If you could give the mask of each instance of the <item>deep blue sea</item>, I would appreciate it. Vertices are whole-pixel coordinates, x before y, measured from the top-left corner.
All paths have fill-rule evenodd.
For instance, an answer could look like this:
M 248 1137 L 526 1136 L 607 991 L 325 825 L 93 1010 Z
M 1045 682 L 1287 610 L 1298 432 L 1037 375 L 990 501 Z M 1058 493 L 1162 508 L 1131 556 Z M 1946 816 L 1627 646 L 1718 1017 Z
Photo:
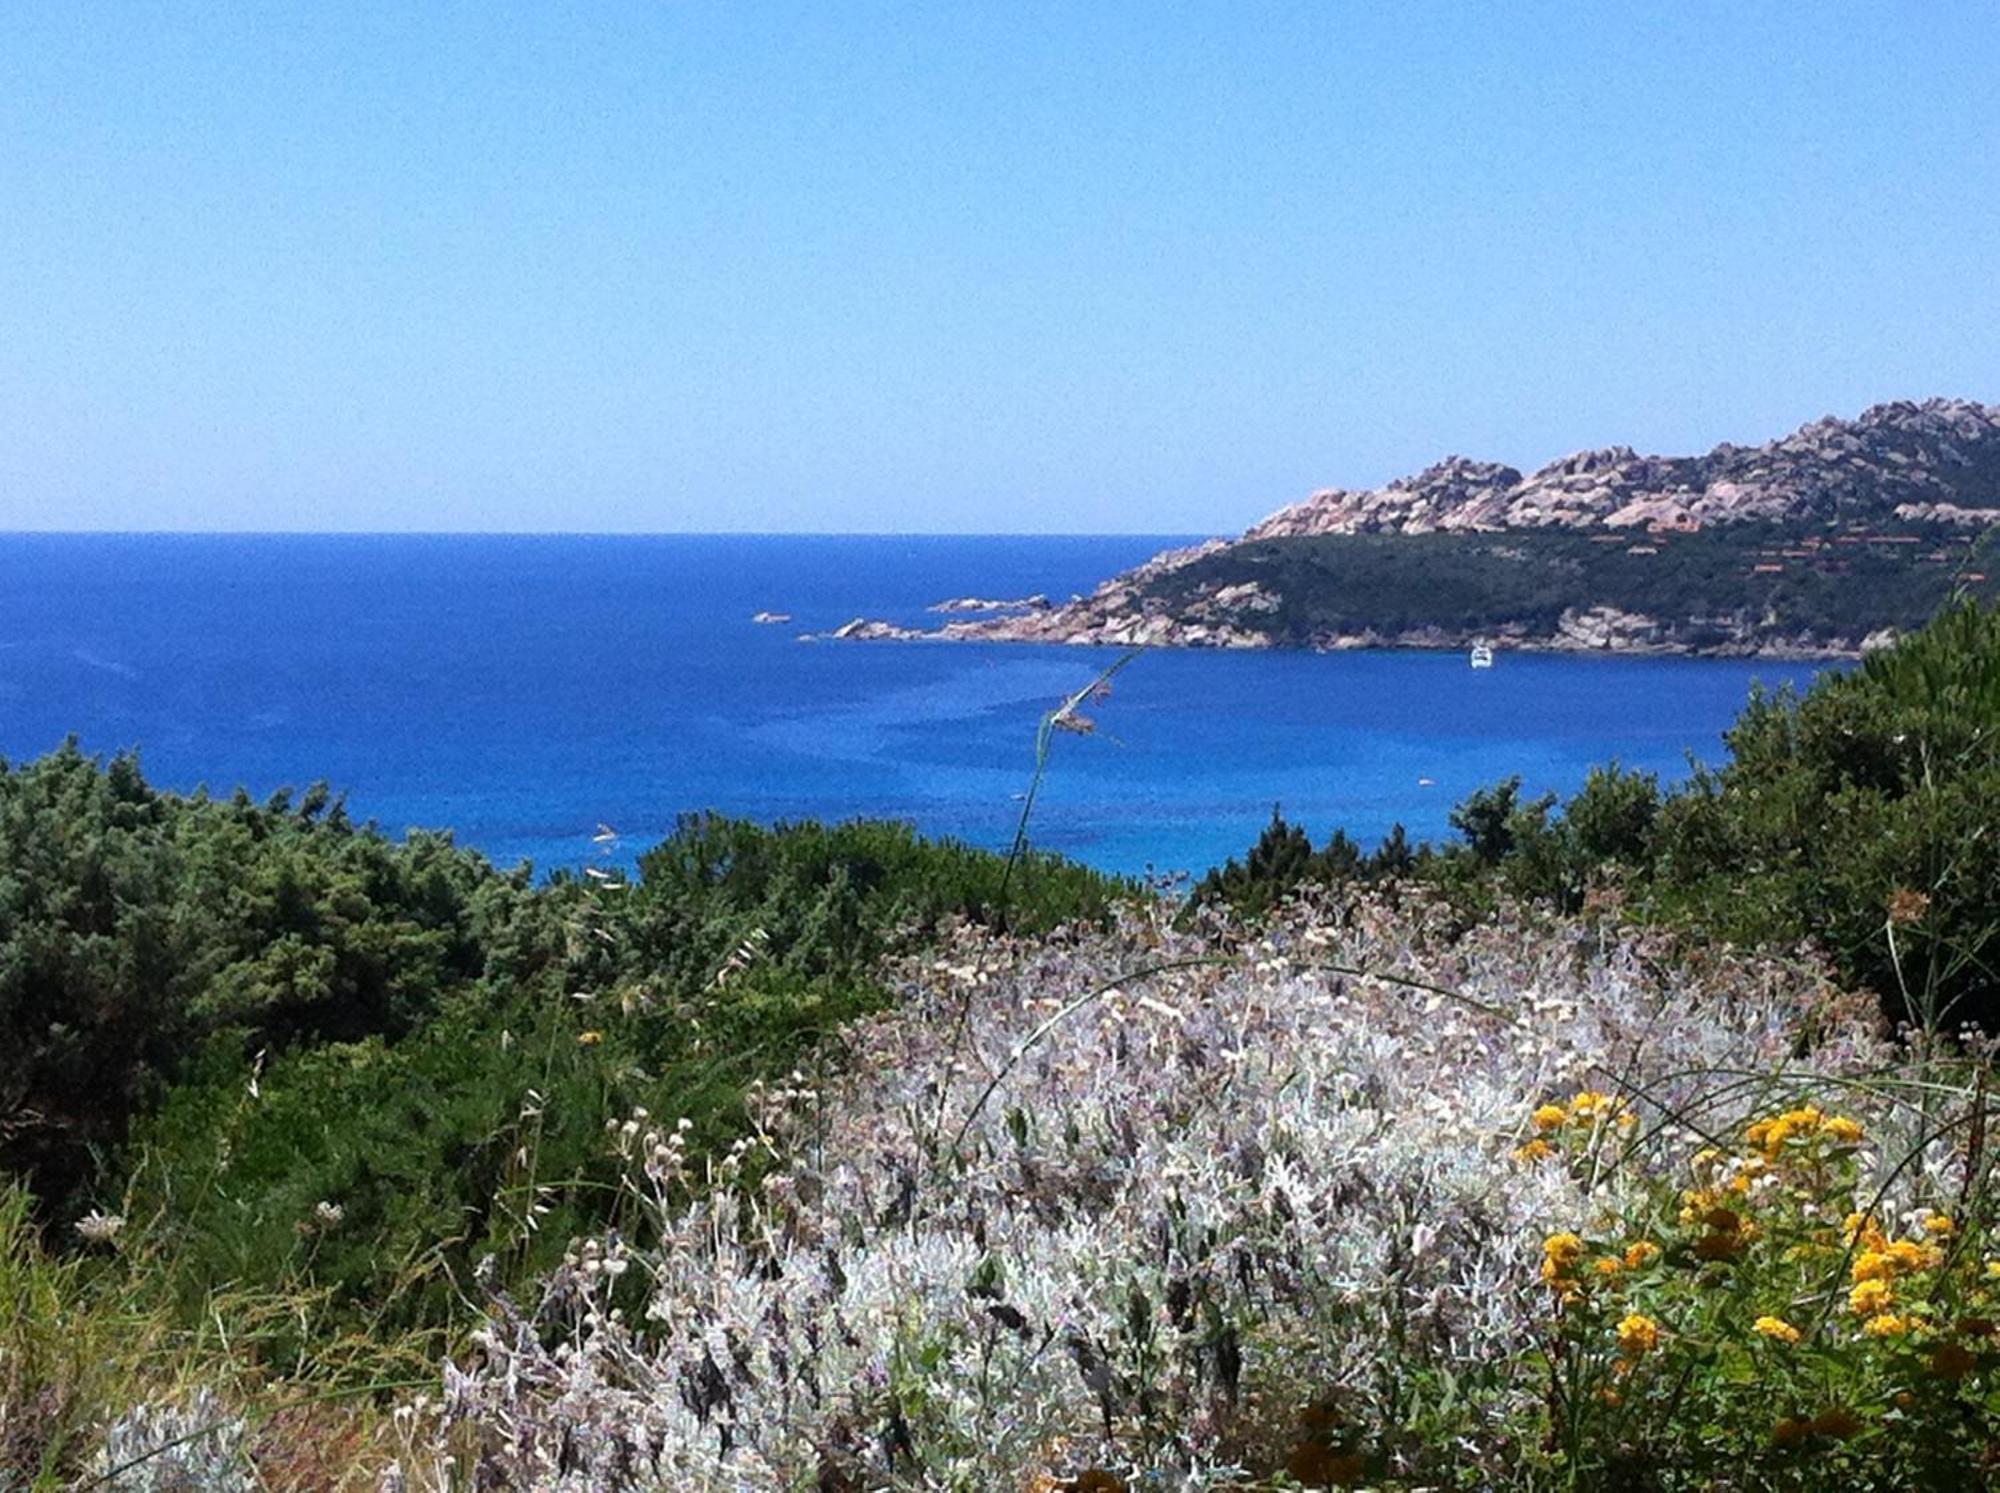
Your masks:
M 945 596 L 1076 592 L 1182 538 L 91 536 L 0 535 L 0 754 L 19 762 L 77 735 L 89 751 L 139 748 L 148 777 L 163 787 L 270 790 L 325 779 L 383 828 L 447 827 L 501 863 L 584 864 L 600 823 L 616 828 L 626 858 L 662 836 L 680 812 L 708 808 L 759 818 L 890 816 L 996 848 L 1010 840 L 1041 714 L 1117 656 L 1114 651 L 1004 645 L 801 643 L 797 635 L 864 615 L 919 622 Z M 1445 836 L 1448 808 L 1472 788 L 1515 773 L 1533 790 L 1575 788 L 1591 764 L 1611 758 L 1678 777 L 1690 751 L 1713 760 L 1754 679 L 1807 681 L 1810 664 L 1501 655 L 1493 670 L 1473 672 L 1462 655 L 1391 652 L 1328 655 L 1158 651 L 1142 655 L 1119 676 L 1093 737 L 1060 736 L 1032 832 L 1035 842 L 1119 871 L 1200 869 L 1246 847 L 1277 804 L 1321 838 L 1336 825 L 1371 843 L 1399 819 L 1419 836 Z M 793 614 L 788 626 L 753 625 L 761 608 Z

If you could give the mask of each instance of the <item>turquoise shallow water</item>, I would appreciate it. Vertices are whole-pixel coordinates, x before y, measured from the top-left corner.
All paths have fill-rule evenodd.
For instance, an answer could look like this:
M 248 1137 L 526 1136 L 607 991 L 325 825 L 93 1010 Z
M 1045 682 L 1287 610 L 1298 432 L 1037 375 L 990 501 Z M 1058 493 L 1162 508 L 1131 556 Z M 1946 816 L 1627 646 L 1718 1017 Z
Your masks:
M 864 614 L 913 621 L 944 596 L 1076 592 L 1180 538 L 0 536 L 0 755 L 32 757 L 74 732 L 90 750 L 140 747 L 149 776 L 164 786 L 271 789 L 325 778 L 384 827 L 446 826 L 502 862 L 582 863 L 599 822 L 614 825 L 627 856 L 661 836 L 681 811 L 707 807 L 764 819 L 890 815 L 998 848 L 1009 840 L 1040 714 L 1117 655 L 1109 651 L 998 645 L 800 644 L 795 635 Z M 1092 738 L 1061 736 L 1035 825 L 1036 841 L 1112 869 L 1199 869 L 1248 845 L 1276 803 L 1320 837 L 1337 825 L 1370 842 L 1399 819 L 1418 835 L 1443 836 L 1450 805 L 1476 786 L 1518 772 L 1532 789 L 1570 789 L 1606 758 L 1678 776 L 1690 751 L 1712 758 L 1753 680 L 1807 682 L 1811 665 L 1512 655 L 1477 673 L 1456 653 L 1263 654 L 1161 651 L 1144 655 L 1121 674 Z M 760 608 L 793 613 L 786 627 L 751 624 Z

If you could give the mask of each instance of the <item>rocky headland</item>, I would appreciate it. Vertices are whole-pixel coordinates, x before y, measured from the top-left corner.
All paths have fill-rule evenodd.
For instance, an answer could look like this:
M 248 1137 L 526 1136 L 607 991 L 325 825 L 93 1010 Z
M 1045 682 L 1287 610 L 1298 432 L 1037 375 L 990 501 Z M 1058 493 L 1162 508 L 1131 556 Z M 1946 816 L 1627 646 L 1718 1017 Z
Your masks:
M 1918 624 L 1954 589 L 1993 594 L 1987 540 L 2000 524 L 2000 405 L 1937 399 L 1877 405 L 1852 420 L 1827 417 L 1762 446 L 1719 445 L 1703 456 L 1644 456 L 1625 446 L 1575 453 L 1532 472 L 1455 456 L 1375 490 L 1324 489 L 1269 516 L 1239 537 L 1165 552 L 1065 604 L 958 599 L 932 609 L 962 617 L 928 629 L 858 618 L 826 636 L 846 640 L 1012 641 L 1085 645 L 1251 648 L 1459 648 L 1480 640 L 1519 650 L 1849 657 Z

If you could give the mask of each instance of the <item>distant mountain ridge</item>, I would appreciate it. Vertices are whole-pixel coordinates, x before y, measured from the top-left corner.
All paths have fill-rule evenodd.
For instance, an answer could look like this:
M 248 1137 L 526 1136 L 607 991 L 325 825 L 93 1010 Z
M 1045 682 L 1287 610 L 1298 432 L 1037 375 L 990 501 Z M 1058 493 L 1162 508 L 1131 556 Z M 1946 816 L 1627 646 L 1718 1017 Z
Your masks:
M 1336 649 L 1380 647 L 1460 648 L 1481 640 L 1509 648 L 1720 655 L 1854 656 L 1922 623 L 1951 595 L 2000 596 L 2000 408 L 1966 400 L 1880 403 L 1854 419 L 1824 418 L 1761 446 L 1719 445 L 1703 456 L 1646 456 L 1622 446 L 1572 454 L 1531 473 L 1456 456 L 1374 490 L 1325 489 L 1272 515 L 1239 537 L 1164 552 L 1060 606 L 1038 597 L 1006 606 L 966 599 L 940 610 L 1000 613 L 927 630 L 858 618 L 832 634 L 837 638 L 1039 642 L 1107 646 Z
M 2000 522 L 2000 405 L 1936 398 L 1878 404 L 1853 420 L 1826 417 L 1759 447 L 1720 444 L 1703 456 L 1649 456 L 1623 446 L 1575 452 L 1526 475 L 1509 466 L 1452 456 L 1417 474 L 1372 490 L 1325 489 L 1274 514 L 1246 532 L 1244 540 L 1329 534 L 1483 531 L 1557 526 L 1571 528 L 1687 527 L 1750 520 L 1803 523 L 1928 520 L 1982 525 Z

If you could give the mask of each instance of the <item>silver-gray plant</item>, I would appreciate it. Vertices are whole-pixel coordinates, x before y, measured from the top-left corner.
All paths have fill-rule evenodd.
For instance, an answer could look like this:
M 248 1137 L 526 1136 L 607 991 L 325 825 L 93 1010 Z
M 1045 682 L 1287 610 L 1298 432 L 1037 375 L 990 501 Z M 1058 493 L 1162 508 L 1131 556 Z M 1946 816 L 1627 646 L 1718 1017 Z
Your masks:
M 245 1427 L 241 1417 L 227 1410 L 212 1392 L 202 1387 L 182 1401 L 150 1403 L 132 1407 L 119 1416 L 108 1429 L 88 1486 L 106 1493 L 254 1493 L 258 1486 L 245 1446 Z
M 1637 1109 L 1636 1143 L 1691 1111 L 1725 1125 L 1774 1093 L 1886 1060 L 1868 1026 L 1829 1018 L 1832 993 L 1810 965 L 1671 951 L 1659 935 L 1509 913 L 1468 932 L 1419 899 L 1291 908 L 1262 930 L 1177 926 L 1168 907 L 1133 913 L 1115 929 L 1016 942 L 972 932 L 894 970 L 898 1004 L 844 1034 L 839 1075 L 762 1091 L 756 1135 L 699 1179 L 688 1177 L 679 1126 L 643 1113 L 611 1129 L 648 1223 L 639 1236 L 578 1241 L 533 1306 L 497 1298 L 475 1354 L 447 1369 L 444 1428 L 412 1482 L 561 1489 L 1054 1489 L 1092 1468 L 1148 1489 L 1211 1489 L 1281 1465 L 1302 1427 L 1366 1429 L 1377 1460 L 1407 1458 L 1385 1429 L 1428 1414 L 1465 1464 L 1506 1459 L 1505 1430 L 1535 1386 L 1509 1369 L 1534 1344 L 1540 1239 L 1552 1229 L 1587 1226 L 1619 1203 L 1591 1178 L 1515 1159 L 1534 1106 L 1582 1088 L 1618 1089 Z M 1809 1017 L 1821 1034 L 1803 1059 L 1797 1035 Z

